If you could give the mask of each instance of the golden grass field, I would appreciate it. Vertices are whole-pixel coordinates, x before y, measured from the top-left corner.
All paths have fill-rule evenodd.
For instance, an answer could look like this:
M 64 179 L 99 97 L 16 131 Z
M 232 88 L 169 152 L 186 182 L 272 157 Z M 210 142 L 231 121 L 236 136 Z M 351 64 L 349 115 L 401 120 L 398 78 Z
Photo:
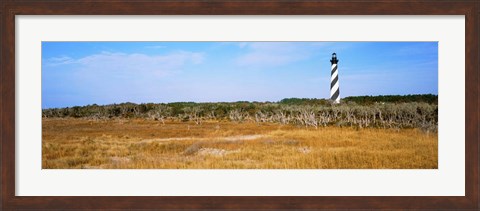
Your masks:
M 319 128 L 319 129 L 269 123 L 258 124 L 253 122 L 238 123 L 226 121 L 212 121 L 197 125 L 191 122 L 179 122 L 167 121 L 163 124 L 157 121 L 138 119 L 123 119 L 98 121 L 68 118 L 64 119 L 52 119 L 44 118 L 42 122 L 42 168 L 49 169 L 90 168 L 95 169 L 146 169 L 150 168 L 167 169 L 436 169 L 438 165 L 438 135 L 434 133 L 425 133 L 417 129 L 363 129 L 332 127 Z

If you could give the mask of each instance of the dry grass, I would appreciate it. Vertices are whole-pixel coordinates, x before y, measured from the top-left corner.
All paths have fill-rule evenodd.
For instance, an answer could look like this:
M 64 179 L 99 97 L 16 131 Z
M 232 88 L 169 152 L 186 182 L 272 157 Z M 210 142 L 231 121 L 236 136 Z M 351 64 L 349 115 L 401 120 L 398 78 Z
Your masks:
M 330 127 L 315 129 L 289 125 L 223 122 L 206 122 L 200 125 L 186 122 L 167 122 L 163 124 L 154 121 L 138 120 L 122 120 L 92 121 L 76 119 L 43 119 L 42 167 L 48 169 L 81 168 L 96 168 L 119 169 L 128 168 L 143 169 L 148 168 L 171 169 L 364 169 L 436 169 L 438 161 L 438 137 L 436 133 L 428 134 L 416 129 L 391 130 L 387 129 L 363 129 Z

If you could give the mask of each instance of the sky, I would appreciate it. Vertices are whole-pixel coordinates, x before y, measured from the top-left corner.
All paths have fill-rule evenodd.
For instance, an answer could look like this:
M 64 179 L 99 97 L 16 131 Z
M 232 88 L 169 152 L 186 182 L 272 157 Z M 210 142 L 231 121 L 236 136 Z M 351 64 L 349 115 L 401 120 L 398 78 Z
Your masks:
M 276 101 L 286 98 L 329 98 L 330 92 L 331 55 L 335 52 L 339 60 L 338 65 L 340 92 L 340 97 L 373 95 L 438 94 L 438 42 L 433 42 L 42 42 L 42 108 L 51 108 L 79 106 L 93 104 L 101 105 L 126 102 L 141 103 L 193 102 Z

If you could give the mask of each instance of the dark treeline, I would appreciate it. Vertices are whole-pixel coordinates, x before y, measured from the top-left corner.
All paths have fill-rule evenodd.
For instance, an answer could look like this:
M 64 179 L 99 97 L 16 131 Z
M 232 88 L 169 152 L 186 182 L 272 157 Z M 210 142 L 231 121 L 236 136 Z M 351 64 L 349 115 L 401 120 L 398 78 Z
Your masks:
M 437 131 L 438 117 L 437 95 L 408 95 L 406 96 L 380 96 L 350 97 L 344 98 L 340 104 L 331 104 L 329 100 L 321 99 L 287 98 L 277 102 L 249 102 L 243 101 L 237 102 L 201 103 L 188 102 L 164 103 L 157 104 L 151 103 L 142 104 L 128 103 L 104 105 L 91 105 L 62 108 L 42 109 L 43 118 L 85 118 L 95 120 L 102 120 L 120 118 L 144 118 L 162 122 L 166 120 L 179 121 L 190 121 L 196 124 L 211 120 L 220 120 L 240 122 L 249 121 L 260 123 L 265 122 L 284 124 L 292 124 L 316 128 L 330 125 L 341 126 L 391 128 L 419 128 L 429 131 Z
M 391 95 L 369 96 L 356 96 L 343 98 L 342 100 L 349 102 L 354 102 L 360 104 L 371 104 L 379 102 L 401 103 L 414 102 L 422 102 L 432 104 L 438 104 L 438 97 L 437 95 L 429 94 L 424 94 L 422 95 Z
M 417 95 L 390 95 L 368 96 L 353 96 L 342 98 L 342 102 L 354 102 L 361 105 L 370 105 L 376 103 L 399 103 L 418 102 L 422 102 L 432 104 L 438 104 L 438 96 L 431 94 L 419 94 Z M 297 105 L 326 105 L 331 102 L 325 99 L 305 98 L 287 98 L 278 102 L 282 104 Z

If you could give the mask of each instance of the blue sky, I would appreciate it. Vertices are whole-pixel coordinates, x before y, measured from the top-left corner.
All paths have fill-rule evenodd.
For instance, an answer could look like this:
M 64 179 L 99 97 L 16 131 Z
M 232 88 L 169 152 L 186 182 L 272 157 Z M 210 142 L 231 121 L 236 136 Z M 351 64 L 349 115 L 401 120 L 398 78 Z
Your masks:
M 204 102 L 258 101 L 278 101 L 284 98 L 329 98 L 331 54 L 336 51 L 339 61 L 338 66 L 341 97 L 368 95 L 438 94 L 438 42 L 433 42 L 42 42 L 42 108 L 79 106 L 91 104 L 107 104 L 127 102 L 142 103 L 160 103 L 185 101 Z

